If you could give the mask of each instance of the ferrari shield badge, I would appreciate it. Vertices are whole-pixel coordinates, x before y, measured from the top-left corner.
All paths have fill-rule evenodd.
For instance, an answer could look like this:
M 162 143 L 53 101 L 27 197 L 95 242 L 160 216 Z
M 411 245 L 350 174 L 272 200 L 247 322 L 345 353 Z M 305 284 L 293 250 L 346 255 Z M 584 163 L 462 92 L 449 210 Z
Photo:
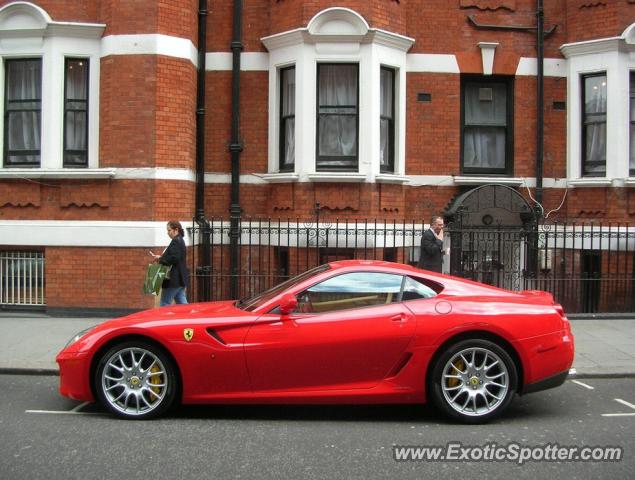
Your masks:
M 191 328 L 185 328 L 183 331 L 183 335 L 185 339 L 185 340 L 189 342 L 193 338 L 194 332 L 195 331 Z

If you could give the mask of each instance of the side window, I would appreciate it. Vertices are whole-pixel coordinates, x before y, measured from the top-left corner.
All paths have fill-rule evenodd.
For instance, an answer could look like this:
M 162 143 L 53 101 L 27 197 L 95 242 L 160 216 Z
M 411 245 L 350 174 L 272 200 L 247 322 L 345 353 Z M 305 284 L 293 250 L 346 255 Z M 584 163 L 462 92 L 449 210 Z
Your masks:
M 40 167 L 41 121 L 41 91 L 42 59 L 12 59 L 5 61 L 6 76 L 5 81 L 4 150 L 4 166 L 25 167 Z
M 511 174 L 513 170 L 513 108 L 513 83 L 511 79 L 500 77 L 495 79 L 476 77 L 462 78 L 462 172 L 466 174 Z
M 288 67 L 280 70 L 280 88 L 281 92 L 280 103 L 280 133 L 279 172 L 290 172 L 294 171 L 295 165 L 295 97 L 296 93 L 295 84 L 295 67 Z
M 582 165 L 582 174 L 588 176 L 606 176 L 607 124 L 607 78 L 606 73 L 583 76 L 582 95 L 582 150 L 583 154 Z
M 358 64 L 318 64 L 318 81 L 317 164 L 317 171 L 331 171 L 335 170 L 354 171 L 358 170 L 358 105 Z
M 88 167 L 88 119 L 89 59 L 83 59 L 65 58 L 65 65 L 64 123 L 64 154 L 63 163 L 64 167 Z
M 398 301 L 403 277 L 399 275 L 367 272 L 356 272 L 333 277 L 313 286 L 299 294 L 297 311 L 301 313 L 320 313 L 376 305 L 387 304 Z
M 406 277 L 403 293 L 402 300 L 404 301 L 435 297 L 438 293 L 430 287 L 410 277 Z

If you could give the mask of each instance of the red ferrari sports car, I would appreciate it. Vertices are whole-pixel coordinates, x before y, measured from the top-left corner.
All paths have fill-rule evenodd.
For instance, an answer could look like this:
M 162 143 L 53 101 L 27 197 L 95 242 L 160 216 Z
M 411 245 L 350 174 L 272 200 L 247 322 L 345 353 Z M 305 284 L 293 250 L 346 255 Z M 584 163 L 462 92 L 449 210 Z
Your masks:
M 106 322 L 75 336 L 58 355 L 61 394 L 76 400 L 101 402 L 110 412 L 125 418 L 142 419 L 158 416 L 178 401 L 188 404 L 239 403 L 317 404 L 324 403 L 422 403 L 428 400 L 453 418 L 470 423 L 484 422 L 502 414 L 516 393 L 523 394 L 562 385 L 573 362 L 574 348 L 570 325 L 560 305 L 555 304 L 550 293 L 535 291 L 514 292 L 398 264 L 378 261 L 340 261 L 316 267 L 259 295 L 241 300 L 181 305 L 149 310 Z

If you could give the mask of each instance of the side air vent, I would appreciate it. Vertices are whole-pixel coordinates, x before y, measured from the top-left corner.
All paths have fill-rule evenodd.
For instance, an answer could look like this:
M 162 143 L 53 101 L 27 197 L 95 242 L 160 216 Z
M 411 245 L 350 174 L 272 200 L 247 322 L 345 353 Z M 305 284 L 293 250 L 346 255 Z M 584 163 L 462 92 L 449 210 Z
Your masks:
M 206 330 L 208 334 L 216 340 L 223 345 L 226 345 L 226 343 L 223 339 L 218 333 L 215 329 L 211 328 L 207 328 Z
M 411 358 L 412 357 L 412 353 L 410 352 L 406 352 L 402 357 L 400 360 L 390 372 L 387 376 L 386 378 L 390 378 L 394 377 L 401 372 L 401 371 L 407 364 Z

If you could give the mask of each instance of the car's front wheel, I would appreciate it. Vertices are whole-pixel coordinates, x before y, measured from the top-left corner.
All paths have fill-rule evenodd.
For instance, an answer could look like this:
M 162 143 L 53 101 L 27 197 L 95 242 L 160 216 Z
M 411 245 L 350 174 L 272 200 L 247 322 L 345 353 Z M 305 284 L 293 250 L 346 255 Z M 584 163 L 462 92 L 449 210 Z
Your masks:
M 501 347 L 492 341 L 481 339 L 467 339 L 453 344 L 439 356 L 432 368 L 430 381 L 428 387 L 432 402 L 440 409 L 451 417 L 467 423 L 479 423 L 488 421 L 499 415 L 508 407 L 516 391 L 518 378 L 517 369 L 509 354 Z
M 123 418 L 144 419 L 155 417 L 165 412 L 173 403 L 176 397 L 177 387 L 176 367 L 170 357 L 160 348 L 148 342 L 138 341 L 130 341 L 113 346 L 101 356 L 95 371 L 94 383 L 97 396 L 100 401 L 109 411 Z

